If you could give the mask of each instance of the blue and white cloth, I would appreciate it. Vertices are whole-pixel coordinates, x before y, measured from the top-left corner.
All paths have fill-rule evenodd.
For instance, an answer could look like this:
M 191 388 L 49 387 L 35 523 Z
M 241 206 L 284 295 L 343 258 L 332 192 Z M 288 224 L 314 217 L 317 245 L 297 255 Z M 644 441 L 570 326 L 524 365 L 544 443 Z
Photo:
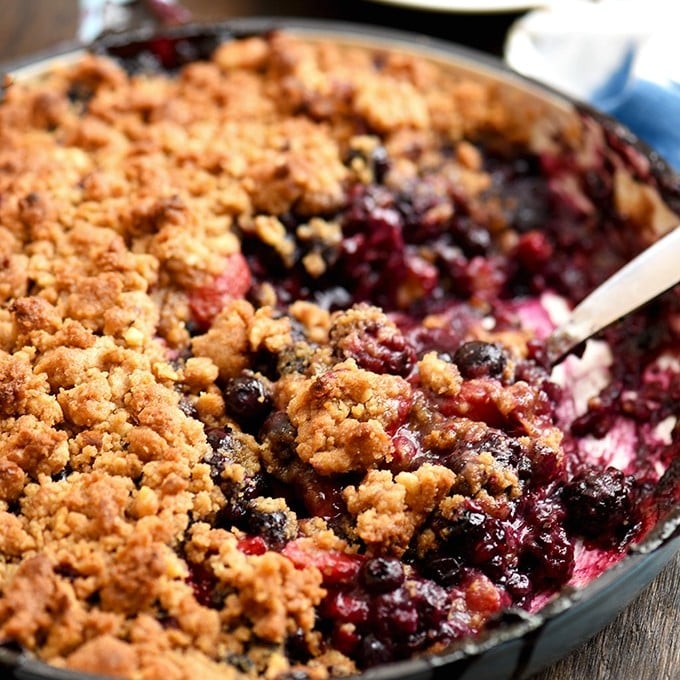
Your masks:
M 522 74 L 543 82 L 616 118 L 661 155 L 671 166 L 680 172 L 680 41 L 677 34 L 680 29 L 680 0 L 553 0 L 544 7 L 527 13 L 511 27 L 505 44 L 505 60 L 510 67 Z

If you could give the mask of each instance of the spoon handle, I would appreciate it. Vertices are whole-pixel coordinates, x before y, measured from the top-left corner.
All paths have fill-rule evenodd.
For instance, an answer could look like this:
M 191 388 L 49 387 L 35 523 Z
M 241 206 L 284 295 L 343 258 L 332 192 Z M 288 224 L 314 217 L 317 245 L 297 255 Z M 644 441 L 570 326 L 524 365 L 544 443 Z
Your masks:
M 547 340 L 546 346 L 549 362 L 553 364 L 573 348 L 610 324 L 630 312 L 672 287 L 680 281 L 680 227 L 676 227 L 637 256 L 598 287 L 574 308 L 568 321 L 556 328 Z

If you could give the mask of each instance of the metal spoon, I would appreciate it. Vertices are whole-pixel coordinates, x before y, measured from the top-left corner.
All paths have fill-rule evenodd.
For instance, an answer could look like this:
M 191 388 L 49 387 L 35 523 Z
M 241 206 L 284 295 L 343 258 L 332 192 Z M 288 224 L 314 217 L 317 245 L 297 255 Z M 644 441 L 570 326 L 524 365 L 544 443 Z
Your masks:
M 607 326 L 680 282 L 680 227 L 676 227 L 637 256 L 599 286 L 573 309 L 569 319 L 554 330 L 546 341 L 546 350 L 549 363 L 553 365 L 575 347 Z

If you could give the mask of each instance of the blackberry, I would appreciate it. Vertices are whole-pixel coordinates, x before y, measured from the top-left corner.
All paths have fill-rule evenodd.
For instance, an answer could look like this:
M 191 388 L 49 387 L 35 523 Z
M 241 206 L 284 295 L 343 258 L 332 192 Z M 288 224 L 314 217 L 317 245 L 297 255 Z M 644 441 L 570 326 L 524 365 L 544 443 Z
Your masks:
M 632 478 L 611 466 L 602 470 L 595 468 L 588 468 L 576 475 L 563 489 L 562 497 L 567 513 L 567 526 L 574 533 L 597 543 L 611 546 L 623 537 L 634 521 L 634 499 L 635 489 Z
M 404 585 L 394 590 L 375 596 L 373 600 L 372 623 L 379 635 L 383 638 L 389 639 L 397 637 L 402 639 L 416 632 L 419 626 L 419 617 L 416 603 Z
M 412 585 L 413 598 L 418 612 L 421 625 L 427 628 L 436 627 L 445 620 L 446 620 L 450 606 L 450 599 L 448 593 L 444 588 L 430 580 L 416 580 Z
M 520 560 L 520 571 L 527 573 L 535 591 L 553 588 L 567 582 L 572 574 L 574 566 L 574 547 L 562 526 L 555 523 L 551 528 L 543 531 L 530 540 L 523 553 Z
M 237 445 L 234 438 L 232 430 L 227 427 L 225 428 L 209 428 L 206 432 L 206 438 L 212 450 L 206 456 L 203 461 L 210 466 L 210 476 L 214 483 L 218 485 L 222 484 L 222 473 L 227 465 L 234 462 L 234 450 Z

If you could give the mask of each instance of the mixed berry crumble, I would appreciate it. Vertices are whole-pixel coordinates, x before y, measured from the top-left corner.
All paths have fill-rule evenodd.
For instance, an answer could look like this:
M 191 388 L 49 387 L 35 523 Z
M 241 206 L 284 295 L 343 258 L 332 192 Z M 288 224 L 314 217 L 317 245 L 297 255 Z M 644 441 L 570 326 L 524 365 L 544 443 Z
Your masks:
M 567 309 L 679 219 L 663 200 L 643 159 L 585 116 L 550 110 L 539 101 L 417 54 L 274 34 L 224 42 L 209 59 L 187 64 L 176 73 L 128 73 L 111 59 L 93 56 L 5 90 L 0 114 L 0 641 L 20 646 L 52 665 L 125 678 L 322 678 L 351 675 L 382 663 L 435 652 L 494 627 L 509 607 L 537 611 L 566 585 L 582 586 L 617 561 L 680 499 L 680 297 L 674 289 L 616 325 L 553 369 L 544 362 L 543 341 Z

